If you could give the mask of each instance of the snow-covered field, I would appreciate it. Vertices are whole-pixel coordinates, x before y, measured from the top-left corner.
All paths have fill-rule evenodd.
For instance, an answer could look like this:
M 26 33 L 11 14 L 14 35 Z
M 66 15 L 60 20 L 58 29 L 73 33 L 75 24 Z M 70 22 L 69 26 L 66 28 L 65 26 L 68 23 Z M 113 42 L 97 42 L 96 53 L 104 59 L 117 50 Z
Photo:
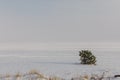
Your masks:
M 9 73 L 13 74 L 18 72 L 23 73 L 27 72 L 33 69 L 37 70 L 42 73 L 49 76 L 57 76 L 68 79 L 74 76 L 88 74 L 101 74 L 106 71 L 107 71 L 107 75 L 112 76 L 114 76 L 116 74 L 120 74 L 120 51 L 100 51 L 94 50 L 92 51 L 93 53 L 97 58 L 97 64 L 96 66 L 92 65 L 82 65 L 78 63 L 80 63 L 78 54 L 79 54 L 77 50 L 69 51 L 65 50 L 67 51 L 0 51 L 0 74 L 4 74 Z

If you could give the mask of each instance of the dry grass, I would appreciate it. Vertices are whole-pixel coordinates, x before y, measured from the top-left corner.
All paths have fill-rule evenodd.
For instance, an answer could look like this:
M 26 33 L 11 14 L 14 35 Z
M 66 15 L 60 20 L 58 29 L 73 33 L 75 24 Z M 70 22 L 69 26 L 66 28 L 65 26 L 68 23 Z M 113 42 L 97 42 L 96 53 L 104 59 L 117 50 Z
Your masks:
M 106 76 L 106 72 L 104 72 L 100 75 L 101 74 L 94 74 L 87 76 L 89 75 L 85 75 L 74 77 L 70 80 L 114 80 L 116 78 L 111 76 Z
M 32 70 L 27 74 L 30 75 L 37 75 L 35 76 L 39 79 L 43 79 L 48 80 L 48 78 L 44 76 L 44 75 L 40 73 L 36 70 Z
M 40 73 L 36 70 L 32 70 L 30 71 L 29 72 L 24 74 L 18 73 L 17 73 L 14 75 L 7 74 L 3 75 L 0 76 L 0 80 L 66 80 L 60 77 L 55 76 L 47 77 L 44 75 Z M 82 75 L 71 78 L 70 80 L 112 80 L 115 78 L 113 77 L 107 76 L 106 78 L 105 73 L 106 72 L 102 73 L 101 75 L 96 74 L 88 75 Z
M 61 78 L 56 76 L 53 76 L 48 79 L 50 80 L 65 80 Z
M 22 77 L 22 73 L 21 75 L 19 72 L 15 74 L 16 79 L 18 77 Z
M 50 79 L 44 76 L 44 75 L 40 73 L 36 70 L 32 70 L 27 73 L 23 74 L 19 73 L 19 72 L 14 75 L 10 75 L 8 74 L 2 75 L 0 76 L 0 80 L 48 80 Z

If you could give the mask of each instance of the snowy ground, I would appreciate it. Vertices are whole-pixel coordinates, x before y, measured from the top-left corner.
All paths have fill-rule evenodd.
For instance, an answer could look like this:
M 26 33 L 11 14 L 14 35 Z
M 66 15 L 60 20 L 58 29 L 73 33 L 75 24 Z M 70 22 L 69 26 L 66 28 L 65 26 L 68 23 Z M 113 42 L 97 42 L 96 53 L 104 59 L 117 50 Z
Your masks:
M 106 71 L 110 72 L 107 74 L 111 76 L 112 76 L 116 74 L 120 74 L 120 51 L 100 51 L 94 50 L 93 53 L 97 58 L 97 64 L 96 66 L 92 65 L 82 65 L 78 63 L 80 63 L 78 53 L 79 55 L 78 51 L 0 51 L 0 74 L 4 74 L 9 73 L 13 74 L 19 72 L 24 73 L 29 71 L 33 69 L 37 70 L 42 73 L 49 76 L 53 76 L 53 75 L 61 77 L 68 79 L 72 77 L 73 76 L 81 75 L 86 74 L 101 74 Z

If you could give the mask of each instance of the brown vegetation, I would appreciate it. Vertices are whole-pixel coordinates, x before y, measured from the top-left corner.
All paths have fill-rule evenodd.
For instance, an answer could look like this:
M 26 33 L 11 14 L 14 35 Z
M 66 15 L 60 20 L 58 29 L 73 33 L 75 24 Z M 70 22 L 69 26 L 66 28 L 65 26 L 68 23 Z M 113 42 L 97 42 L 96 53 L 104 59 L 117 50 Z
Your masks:
M 55 76 L 47 77 L 44 75 L 40 73 L 36 70 L 33 70 L 29 71 L 30 72 L 24 74 L 18 73 L 14 75 L 6 74 L 7 75 L 2 75 L 0 76 L 0 80 L 65 80 L 65 79 Z M 105 72 L 101 75 L 96 74 L 92 75 L 82 75 L 71 78 L 70 80 L 112 80 L 116 77 L 112 76 L 114 77 L 107 76 L 106 78 L 105 73 Z

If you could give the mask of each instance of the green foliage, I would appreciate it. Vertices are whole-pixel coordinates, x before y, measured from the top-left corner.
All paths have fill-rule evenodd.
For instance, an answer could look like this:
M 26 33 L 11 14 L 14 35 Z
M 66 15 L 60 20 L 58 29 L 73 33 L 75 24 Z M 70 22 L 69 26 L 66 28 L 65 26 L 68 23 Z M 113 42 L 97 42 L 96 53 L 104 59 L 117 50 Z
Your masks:
M 81 50 L 80 52 L 79 50 L 80 61 L 81 59 L 81 64 L 95 64 L 96 62 L 96 58 L 92 53 L 91 51 L 87 50 Z

